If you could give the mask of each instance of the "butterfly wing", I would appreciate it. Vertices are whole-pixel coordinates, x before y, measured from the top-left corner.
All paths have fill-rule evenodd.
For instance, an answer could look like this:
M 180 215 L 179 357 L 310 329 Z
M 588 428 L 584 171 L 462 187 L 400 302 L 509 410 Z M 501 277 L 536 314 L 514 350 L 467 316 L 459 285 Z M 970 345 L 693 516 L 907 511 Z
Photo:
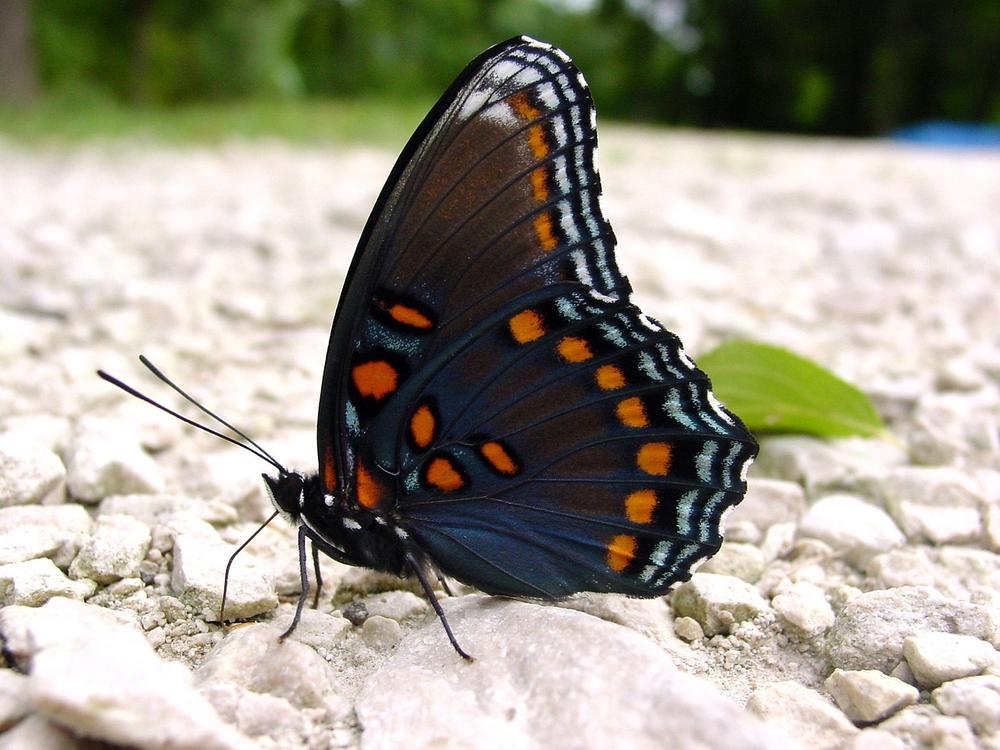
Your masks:
M 404 150 L 362 236 L 331 335 L 320 406 L 319 448 L 323 482 L 329 492 L 341 491 L 361 507 L 392 513 L 441 570 L 491 593 L 554 597 L 586 589 L 652 596 L 687 575 L 692 563 L 718 550 L 720 514 L 740 500 L 756 445 L 739 420 L 712 398 L 707 378 L 684 354 L 678 339 L 629 303 L 630 287 L 615 265 L 613 235 L 600 210 L 594 109 L 583 78 L 564 52 L 521 36 L 490 49 L 470 64 L 428 116 Z

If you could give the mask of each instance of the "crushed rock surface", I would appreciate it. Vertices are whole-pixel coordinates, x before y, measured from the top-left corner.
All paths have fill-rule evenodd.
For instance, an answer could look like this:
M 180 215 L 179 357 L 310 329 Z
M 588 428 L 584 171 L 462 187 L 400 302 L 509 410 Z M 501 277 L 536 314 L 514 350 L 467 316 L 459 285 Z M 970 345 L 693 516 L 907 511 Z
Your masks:
M 891 144 L 608 128 L 602 134 L 603 205 L 619 239 L 618 259 L 642 308 L 679 334 L 695 355 L 730 337 L 746 337 L 784 345 L 828 367 L 869 393 L 887 421 L 895 441 L 767 437 L 745 503 L 729 516 L 724 550 L 672 596 L 648 601 L 585 594 L 556 606 L 489 598 L 462 587 L 444 603 L 458 636 L 479 659 L 469 666 L 455 655 L 415 583 L 323 561 L 324 596 L 290 639 L 279 645 L 299 590 L 294 530 L 276 520 L 234 564 L 226 611 L 248 623 L 223 630 L 217 612 L 226 557 L 270 514 L 257 460 L 125 396 L 93 375 L 100 367 L 176 405 L 135 360 L 143 352 L 187 390 L 252 435 L 287 465 L 314 471 L 314 418 L 329 326 L 358 235 L 394 158 L 383 151 L 246 142 L 184 148 L 129 143 L 39 151 L 0 141 L 0 629 L 7 666 L 0 674 L 0 747 L 136 748 L 661 747 L 666 735 L 675 748 L 1000 748 L 1000 477 L 1000 154 L 942 151 Z

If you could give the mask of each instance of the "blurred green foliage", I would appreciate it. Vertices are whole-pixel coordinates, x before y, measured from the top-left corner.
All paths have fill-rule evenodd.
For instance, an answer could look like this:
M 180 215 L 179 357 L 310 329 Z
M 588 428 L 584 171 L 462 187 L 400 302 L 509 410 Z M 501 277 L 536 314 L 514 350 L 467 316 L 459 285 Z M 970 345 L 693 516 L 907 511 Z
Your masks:
M 904 123 L 931 118 L 1000 122 L 1000 1 L 980 0 L 946 3 L 934 0 L 500 0 L 4 0 L 28 6 L 32 61 L 44 109 L 101 104 L 163 108 L 185 104 L 253 99 L 267 101 L 360 97 L 426 102 L 440 92 L 469 59 L 490 44 L 521 32 L 555 43 L 567 50 L 586 73 L 603 116 L 694 126 L 855 135 L 881 133 Z

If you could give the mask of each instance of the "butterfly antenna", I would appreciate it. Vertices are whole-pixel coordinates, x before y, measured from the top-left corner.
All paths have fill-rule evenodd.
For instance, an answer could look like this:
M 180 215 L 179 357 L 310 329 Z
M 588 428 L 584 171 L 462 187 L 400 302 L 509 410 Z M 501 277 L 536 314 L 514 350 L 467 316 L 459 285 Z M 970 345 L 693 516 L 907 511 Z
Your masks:
M 139 355 L 139 361 L 159 379 L 204 413 L 217 421 L 252 445 L 274 465 L 280 468 L 281 464 L 261 446 L 243 432 L 207 408 L 180 388 L 149 360 L 143 355 Z M 281 474 L 287 473 L 281 467 Z
M 133 388 L 117 378 L 102 370 L 97 371 L 98 376 L 129 394 L 155 407 L 188 424 L 242 448 L 274 466 L 282 474 L 287 474 L 286 469 L 268 453 L 246 435 L 215 415 L 185 393 L 170 381 L 144 358 L 140 357 L 143 362 L 155 374 L 197 407 L 217 420 L 254 446 L 256 450 L 248 445 L 225 434 L 193 420 L 175 411 Z

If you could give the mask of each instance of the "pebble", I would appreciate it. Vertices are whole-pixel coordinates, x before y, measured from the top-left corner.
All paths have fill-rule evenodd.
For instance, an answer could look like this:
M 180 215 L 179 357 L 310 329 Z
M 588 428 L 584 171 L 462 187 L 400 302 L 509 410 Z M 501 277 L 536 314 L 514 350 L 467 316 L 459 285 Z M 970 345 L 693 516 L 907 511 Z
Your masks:
M 398 621 L 377 615 L 372 615 L 367 618 L 362 626 L 362 638 L 367 645 L 378 651 L 387 651 L 399 643 L 402 638 L 402 631 Z
M 5 731 L 28 715 L 33 710 L 33 702 L 28 692 L 28 677 L 8 669 L 1 669 L 0 674 L 0 731 Z
M 762 531 L 777 523 L 798 522 L 806 509 L 806 499 L 801 485 L 796 482 L 762 478 L 751 478 L 748 483 L 748 487 L 745 497 L 726 518 L 726 528 L 741 522 L 749 522 Z
M 101 584 L 107 584 L 125 578 L 135 578 L 139 576 L 140 566 L 146 555 L 151 539 L 149 526 L 126 515 L 101 515 L 98 520 L 92 536 L 85 542 L 68 570 L 73 578 L 89 578 Z
M 362 601 L 369 617 L 377 615 L 401 622 L 410 618 L 426 614 L 431 609 L 426 599 L 407 591 L 389 591 L 365 597 Z
M 0 508 L 0 564 L 24 561 L 44 556 L 51 557 L 58 567 L 66 569 L 75 557 L 84 540 L 89 536 L 93 523 L 89 514 L 83 506 L 76 504 L 65 504 L 48 506 L 29 505 Z
M 925 632 L 905 638 L 903 645 L 903 654 L 918 684 L 927 688 L 934 688 L 948 681 L 980 674 L 989 666 L 1000 664 L 1000 655 L 992 645 L 975 637 L 944 632 Z
M 918 467 L 909 466 L 896 468 L 880 484 L 885 506 L 908 538 L 915 541 L 926 540 L 936 544 L 963 543 L 975 540 L 982 532 L 982 519 L 980 509 L 983 503 L 979 488 L 965 473 L 950 467 Z
M 753 586 L 737 578 L 709 573 L 695 573 L 690 580 L 675 589 L 671 596 L 671 605 L 676 615 L 692 617 L 700 624 L 705 634 L 711 636 L 721 633 L 728 633 L 736 623 L 752 619 L 769 610 L 768 604 Z
M 846 670 L 875 669 L 889 673 L 903 657 L 903 642 L 908 636 L 932 630 L 950 631 L 979 638 L 992 638 L 996 628 L 994 617 L 985 606 L 949 598 L 928 587 L 907 586 L 863 593 L 850 600 L 841 611 L 826 636 L 826 650 L 832 666 Z
M 604 747 L 662 748 L 665 737 L 676 750 L 716 747 L 738 750 L 795 747 L 751 717 L 708 682 L 679 671 L 662 649 L 634 631 L 569 609 L 470 594 L 441 602 L 460 643 L 476 660 L 470 665 L 455 653 L 436 619 L 408 634 L 383 664 L 366 680 L 356 701 L 357 718 L 364 728 L 364 745 L 375 748 L 444 746 L 457 748 Z M 447 706 L 447 710 L 428 710 L 428 706 Z
M 3 433 L 20 442 L 30 443 L 43 446 L 58 455 L 64 452 L 72 433 L 71 422 L 68 418 L 47 414 L 32 414 L 26 415 L 10 416 L 2 420 Z
M 785 624 L 794 632 L 807 638 L 818 636 L 832 626 L 835 620 L 835 614 L 822 589 L 808 582 L 797 582 L 784 587 L 771 601 L 772 607 Z
M 901 739 L 890 733 L 876 728 L 870 728 L 862 731 L 856 735 L 843 746 L 842 750 L 907 750 Z
M 222 682 L 204 686 L 201 692 L 212 704 L 222 719 L 249 737 L 265 739 L 277 748 L 319 747 L 316 728 L 305 714 L 282 698 L 254 692 L 229 682 Z
M 191 685 L 189 671 L 179 663 L 161 661 L 140 632 L 123 625 L 105 625 L 76 630 L 72 637 L 49 644 L 34 655 L 31 662 L 31 693 L 41 714 L 77 734 L 119 745 L 147 750 L 250 750 L 254 746 L 249 740 L 221 721 L 211 706 Z
M 893 520 L 886 512 L 858 496 L 842 494 L 824 496 L 813 503 L 802 519 L 799 529 L 800 536 L 810 537 L 824 541 L 837 551 L 842 552 L 852 564 L 861 569 L 874 555 L 902 546 L 906 539 Z
M 181 601 L 192 608 L 207 621 L 219 621 L 227 562 L 236 548 L 232 546 L 195 536 L 181 534 L 176 538 L 173 548 L 174 555 L 171 588 Z M 233 563 L 229 572 L 225 619 L 245 619 L 274 609 L 279 605 L 272 575 L 245 549 Z
M 67 448 L 66 465 L 68 489 L 72 497 L 82 502 L 95 503 L 111 495 L 137 493 L 153 493 L 162 491 L 166 485 L 163 471 L 130 434 L 130 425 L 104 420 L 92 420 L 79 427 Z
M 881 485 L 890 467 L 903 463 L 906 457 L 902 449 L 885 441 L 854 438 L 828 441 L 806 436 L 791 435 L 764 438 L 761 442 L 761 451 L 757 461 L 757 469 L 766 476 L 804 484 L 807 494 L 814 495 L 840 491 L 868 495 Z
M 339 641 L 350 630 L 351 622 L 338 613 L 330 614 L 313 609 L 307 608 L 302 611 L 299 622 L 289 638 L 315 648 L 329 648 Z M 291 624 L 293 614 L 290 613 L 276 617 L 270 622 L 280 633 L 284 633 Z
M 56 725 L 39 715 L 35 714 L 27 717 L 12 728 L 0 735 L 0 750 L 93 750 L 93 743 L 75 736 L 70 732 Z
M 702 639 L 705 634 L 700 624 L 694 618 L 684 616 L 678 617 L 674 621 L 674 629 L 677 636 L 689 642 L 698 641 Z
M 0 602 L 3 606 L 14 605 L 38 606 L 54 597 L 67 597 L 82 600 L 93 594 L 96 589 L 96 583 L 91 580 L 71 580 L 48 558 L 38 558 L 21 562 L 0 565 Z
M 880 724 L 880 728 L 900 738 L 906 748 L 954 750 L 982 750 L 980 745 L 970 724 L 963 716 L 945 716 L 938 712 L 934 706 L 919 704 L 901 710 Z
M 916 703 L 919 697 L 918 689 L 907 683 L 876 670 L 866 670 L 848 671 L 835 669 L 824 683 L 827 690 L 844 713 L 851 721 L 860 724 L 869 724 L 879 722 L 908 705 Z
M 253 624 L 230 631 L 207 656 L 194 675 L 196 684 L 207 685 L 229 682 L 256 693 L 272 695 L 284 699 L 297 708 L 315 708 L 325 706 L 329 693 L 336 693 L 341 689 L 338 674 L 314 649 L 292 638 L 279 642 L 280 630 L 268 624 Z
M 747 711 L 767 721 L 768 725 L 778 727 L 805 747 L 817 750 L 835 750 L 858 733 L 857 729 L 839 709 L 815 691 L 793 681 L 781 681 L 756 690 L 747 701 Z
M 44 503 L 50 504 L 62 501 L 65 487 L 66 471 L 61 460 L 51 449 L 40 443 L 26 440 L 21 435 L 6 433 L 0 435 L 0 507 Z
M 945 715 L 965 717 L 978 735 L 986 735 L 1000 732 L 1000 677 L 993 675 L 980 675 L 956 679 L 945 683 L 933 691 L 931 696 L 933 704 Z
M 725 542 L 717 553 L 698 568 L 699 572 L 716 574 L 735 577 L 750 583 L 755 583 L 760 579 L 765 567 L 764 555 L 759 547 L 751 544 L 731 542 Z
M 165 518 L 179 513 L 190 514 L 210 524 L 229 524 L 239 520 L 233 508 L 219 501 L 203 500 L 182 495 L 162 494 L 129 494 L 106 497 L 99 505 L 99 514 L 122 514 L 131 516 L 151 526 Z

